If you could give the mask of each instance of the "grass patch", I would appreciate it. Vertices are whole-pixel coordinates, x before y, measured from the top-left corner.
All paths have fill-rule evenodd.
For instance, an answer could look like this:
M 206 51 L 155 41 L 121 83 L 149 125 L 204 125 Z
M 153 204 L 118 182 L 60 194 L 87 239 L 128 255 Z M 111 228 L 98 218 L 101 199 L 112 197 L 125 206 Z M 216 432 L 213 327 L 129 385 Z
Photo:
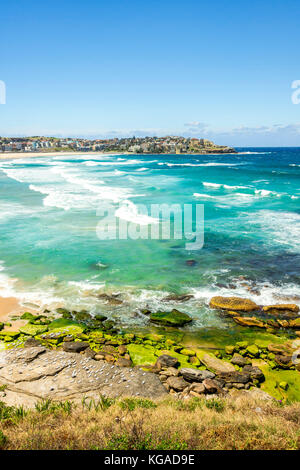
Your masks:
M 23 450 L 152 450 L 300 450 L 300 403 L 287 404 L 250 399 L 246 396 L 226 399 L 214 399 L 196 398 L 183 400 L 168 398 L 162 401 L 154 401 L 140 398 L 114 399 L 101 396 L 96 399 L 86 398 L 76 406 L 67 402 L 55 403 L 50 400 L 39 402 L 34 410 L 24 410 L 0 404 L 0 449 Z
M 68 401 L 60 402 L 55 402 L 50 399 L 46 399 L 40 401 L 35 404 L 35 410 L 39 413 L 53 413 L 58 411 L 62 411 L 65 413 L 69 414 L 71 413 L 74 406 L 73 402 Z
M 140 398 L 125 398 L 119 402 L 119 406 L 124 410 L 132 411 L 136 408 L 143 408 L 147 409 L 152 408 L 156 408 L 157 404 L 152 401 L 152 400 Z
M 89 411 L 93 410 L 97 412 L 100 411 L 104 411 L 111 407 L 114 404 L 115 400 L 111 398 L 107 397 L 101 394 L 97 400 L 90 398 L 84 397 L 82 400 L 82 404 L 83 408 Z

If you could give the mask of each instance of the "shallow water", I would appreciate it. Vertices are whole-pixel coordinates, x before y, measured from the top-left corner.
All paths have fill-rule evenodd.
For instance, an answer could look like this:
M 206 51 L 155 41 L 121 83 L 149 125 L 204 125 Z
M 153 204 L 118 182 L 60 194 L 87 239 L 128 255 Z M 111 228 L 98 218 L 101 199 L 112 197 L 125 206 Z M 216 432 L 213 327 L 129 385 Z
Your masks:
M 106 311 L 126 325 L 145 325 L 147 319 L 135 311 L 148 305 L 151 309 L 176 307 L 191 314 L 196 321 L 188 329 L 195 331 L 200 328 L 229 328 L 228 323 L 206 307 L 211 295 L 246 295 L 261 304 L 278 301 L 280 295 L 290 296 L 300 295 L 300 149 L 238 149 L 238 155 L 183 156 L 179 155 L 87 155 L 74 156 L 32 157 L 0 162 L 0 258 L 2 265 L 0 276 L 0 295 L 15 295 L 24 301 L 35 302 L 47 306 L 66 305 L 74 309 L 82 307 L 89 308 L 93 312 Z M 186 240 L 175 239 L 165 240 L 99 240 L 96 231 L 102 209 L 111 203 L 118 221 L 130 221 L 134 228 L 144 229 L 151 222 L 158 222 L 138 212 L 137 205 L 162 204 L 204 204 L 205 218 L 205 243 L 202 249 L 190 251 L 185 249 Z M 166 304 L 161 301 L 167 294 L 174 293 L 194 293 L 195 299 L 183 304 Z M 124 302 L 121 306 L 109 306 L 95 296 L 100 292 L 119 292 Z M 187 260 L 193 260 L 192 266 L 187 264 Z

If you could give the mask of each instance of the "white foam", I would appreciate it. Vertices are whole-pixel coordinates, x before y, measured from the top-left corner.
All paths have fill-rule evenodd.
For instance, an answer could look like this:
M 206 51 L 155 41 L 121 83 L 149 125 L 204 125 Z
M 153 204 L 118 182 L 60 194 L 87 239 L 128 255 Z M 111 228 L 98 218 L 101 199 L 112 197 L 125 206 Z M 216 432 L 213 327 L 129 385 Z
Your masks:
M 208 182 L 203 182 L 202 184 L 207 187 L 211 187 L 217 189 L 223 188 L 226 189 L 230 190 L 241 189 L 249 189 L 249 187 L 247 186 L 237 186 L 239 185 L 232 186 L 225 184 L 212 183 Z
M 285 250 L 300 253 L 300 214 L 293 212 L 268 210 L 264 209 L 247 215 L 246 218 L 250 224 L 260 225 L 264 238 L 266 243 L 272 246 L 276 245 Z
M 121 219 L 140 225 L 144 225 L 155 224 L 159 223 L 159 220 L 147 215 L 148 214 L 142 214 L 138 212 L 138 207 L 132 202 L 128 200 L 127 201 L 123 201 L 122 205 L 115 212 L 115 216 Z
M 160 165 L 165 165 L 169 167 L 179 166 L 180 167 L 203 167 L 226 166 L 234 166 L 241 165 L 244 163 L 219 163 L 215 162 L 203 163 L 196 164 L 190 163 L 175 163 L 161 162 L 157 164 Z
M 207 182 L 203 182 L 202 184 L 207 187 L 220 188 L 222 187 L 222 184 L 212 183 Z
M 248 151 L 246 152 L 238 152 L 238 155 L 257 155 L 270 154 L 273 152 L 256 152 Z
M 98 164 L 98 162 L 94 161 L 84 161 L 86 162 L 82 162 L 87 166 L 97 166 Z
M 278 296 L 282 295 L 282 297 L 299 295 L 299 285 L 288 283 L 280 285 L 274 285 L 271 283 L 265 282 L 258 282 L 254 285 L 257 289 L 257 293 L 252 293 L 247 289 L 248 283 L 237 279 L 231 280 L 235 287 L 234 289 L 212 285 L 217 281 L 217 276 L 214 276 L 214 280 L 210 287 L 200 287 L 190 288 L 189 292 L 199 301 L 203 302 L 208 306 L 211 298 L 216 295 L 223 296 L 235 296 L 243 298 L 249 298 L 257 304 L 260 305 L 268 305 L 278 303 Z M 300 300 L 293 300 L 293 303 L 300 305 Z
M 31 290 L 30 290 L 24 286 L 19 285 L 19 280 L 16 278 L 10 278 L 7 274 L 3 272 L 5 270 L 4 263 L 0 261 L 0 296 L 5 298 L 12 297 L 16 298 L 20 303 L 35 303 L 39 304 L 42 311 L 45 307 L 54 303 L 61 303 L 63 300 L 63 298 L 54 295 L 53 290 L 48 285 L 48 289 L 44 290 L 45 278 L 43 278 L 37 286 Z M 47 280 L 49 277 L 47 275 Z
M 25 217 L 27 218 L 33 216 L 42 211 L 40 207 L 33 206 L 29 207 L 18 203 L 4 201 L 0 200 L 0 224 L 14 218 Z
M 255 190 L 255 194 L 258 195 L 263 196 L 261 197 L 273 196 L 277 196 L 276 192 L 275 192 L 268 190 L 262 189 L 258 189 L 260 190 Z
M 93 283 L 88 280 L 84 281 L 69 281 L 68 284 L 70 286 L 74 286 L 78 288 L 82 291 L 97 291 L 101 289 L 105 286 L 105 283 Z

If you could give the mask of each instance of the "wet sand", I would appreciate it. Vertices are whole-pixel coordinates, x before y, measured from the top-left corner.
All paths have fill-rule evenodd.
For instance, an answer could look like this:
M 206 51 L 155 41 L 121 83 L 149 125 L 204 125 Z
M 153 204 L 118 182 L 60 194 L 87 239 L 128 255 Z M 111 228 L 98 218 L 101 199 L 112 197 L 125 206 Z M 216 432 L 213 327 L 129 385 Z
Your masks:
M 16 315 L 20 315 L 26 311 L 30 311 L 30 309 L 22 307 L 17 299 L 13 297 L 3 298 L 5 297 L 0 297 L 0 322 L 8 322 L 13 325 L 9 327 L 5 325 L 5 330 L 15 330 L 27 323 L 23 320 L 13 320 L 10 318 Z

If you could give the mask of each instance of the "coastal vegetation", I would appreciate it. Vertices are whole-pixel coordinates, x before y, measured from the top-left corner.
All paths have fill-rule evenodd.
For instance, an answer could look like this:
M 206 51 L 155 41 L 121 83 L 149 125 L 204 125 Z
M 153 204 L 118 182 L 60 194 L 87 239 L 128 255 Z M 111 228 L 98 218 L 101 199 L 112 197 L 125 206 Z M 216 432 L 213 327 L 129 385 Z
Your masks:
M 83 400 L 81 404 L 75 405 L 68 401 L 55 403 L 48 401 L 38 402 L 34 409 L 26 410 L 21 407 L 8 407 L 0 402 L 0 449 L 7 450 L 170 450 L 300 450 L 300 405 L 249 399 L 244 397 L 237 399 L 206 399 L 192 398 L 186 401 L 168 398 L 164 400 L 155 401 L 138 398 L 122 398 L 115 400 L 100 397 L 96 401 Z

